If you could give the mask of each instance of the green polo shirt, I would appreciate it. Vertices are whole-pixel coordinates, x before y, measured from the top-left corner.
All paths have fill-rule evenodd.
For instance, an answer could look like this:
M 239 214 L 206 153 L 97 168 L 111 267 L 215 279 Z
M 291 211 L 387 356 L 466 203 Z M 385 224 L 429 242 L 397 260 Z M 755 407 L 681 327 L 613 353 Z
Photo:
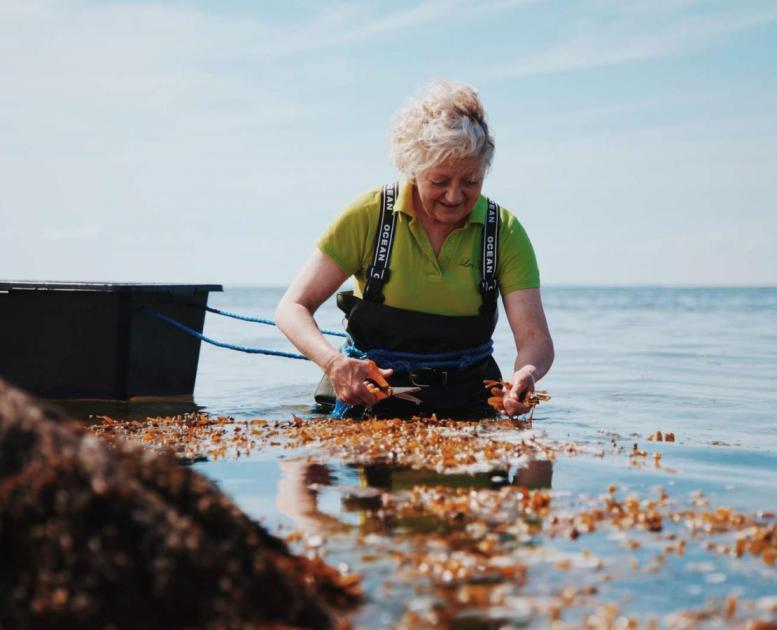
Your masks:
M 398 214 L 389 267 L 392 273 L 383 288 L 386 304 L 399 308 L 444 315 L 477 315 L 482 299 L 479 291 L 481 238 L 487 207 L 487 198 L 481 195 L 469 216 L 466 224 L 449 234 L 437 257 L 420 221 L 416 220 L 413 204 L 412 184 L 402 181 L 394 210 Z M 380 187 L 358 197 L 341 212 L 316 242 L 319 249 L 337 263 L 344 273 L 355 276 L 355 294 L 361 297 L 366 281 L 366 271 L 372 261 L 375 233 L 379 225 L 381 191 Z M 505 208 L 501 207 L 497 275 L 502 296 L 520 289 L 540 287 L 539 273 L 533 248 L 525 231 L 516 218 Z

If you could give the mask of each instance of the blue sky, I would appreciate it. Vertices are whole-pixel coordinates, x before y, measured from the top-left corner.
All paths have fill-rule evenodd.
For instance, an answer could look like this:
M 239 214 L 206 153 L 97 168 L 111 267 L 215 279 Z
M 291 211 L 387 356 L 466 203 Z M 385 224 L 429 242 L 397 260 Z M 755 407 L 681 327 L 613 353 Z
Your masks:
M 573 2 L 514 0 L 394 2 L 115 2 L 0 0 L 0 278 L 26 279 L 206 282 L 271 285 L 288 284 L 329 219 L 356 194 L 396 178 L 388 158 L 387 134 L 392 113 L 434 77 L 468 82 L 480 89 L 497 142 L 496 161 L 483 191 L 517 214 L 535 244 L 545 284 L 775 285 L 777 278 L 777 5 L 776 1 L 596 0 Z

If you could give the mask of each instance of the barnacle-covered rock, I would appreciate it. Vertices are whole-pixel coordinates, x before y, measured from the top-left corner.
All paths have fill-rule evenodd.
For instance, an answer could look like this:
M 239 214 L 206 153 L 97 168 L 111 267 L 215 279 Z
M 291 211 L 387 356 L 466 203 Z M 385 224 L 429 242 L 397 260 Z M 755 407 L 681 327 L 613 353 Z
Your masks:
M 346 624 L 333 612 L 359 602 L 358 584 L 320 562 L 291 555 L 283 541 L 273 537 L 241 511 L 204 476 L 180 466 L 171 455 L 148 453 L 117 443 L 111 448 L 59 412 L 0 381 L 0 627 L 134 627 L 157 628 L 186 627 L 341 627 Z

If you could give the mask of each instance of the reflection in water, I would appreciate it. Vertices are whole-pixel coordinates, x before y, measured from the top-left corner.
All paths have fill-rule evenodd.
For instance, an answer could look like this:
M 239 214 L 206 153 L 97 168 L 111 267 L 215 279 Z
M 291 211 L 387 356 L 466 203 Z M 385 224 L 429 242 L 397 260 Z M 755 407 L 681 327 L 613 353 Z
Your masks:
M 523 467 L 517 470 L 511 485 L 525 487 L 531 489 L 550 489 L 551 487 L 553 469 L 551 460 L 533 460 Z
M 495 470 L 471 474 L 447 474 L 381 464 L 350 467 L 358 473 L 359 487 L 342 487 L 341 507 L 344 512 L 357 513 L 360 533 L 381 531 L 387 533 L 393 532 L 422 533 L 450 531 L 455 525 L 432 516 L 422 515 L 413 518 L 388 516 L 382 513 L 383 494 L 407 491 L 417 486 L 498 490 L 506 486 L 550 489 L 552 479 L 552 461 L 534 459 L 515 471 Z M 276 505 L 279 511 L 293 520 L 297 528 L 309 535 L 325 535 L 351 528 L 338 517 L 320 510 L 318 498 L 323 487 L 338 485 L 331 466 L 309 459 L 280 460 L 281 477 L 279 481 Z
M 514 472 L 511 477 L 510 471 L 496 469 L 484 472 L 472 473 L 446 474 L 428 470 L 379 464 L 353 467 L 358 470 L 364 485 L 388 491 L 395 491 L 409 489 L 419 485 L 469 488 L 478 489 L 495 489 L 509 485 L 532 488 L 550 488 L 552 476 L 552 462 L 545 460 L 532 460 Z
M 550 488 L 552 477 L 552 462 L 546 460 L 530 461 L 511 475 L 511 471 L 498 469 L 470 474 L 444 474 L 428 470 L 389 466 L 382 464 L 356 467 L 359 473 L 360 489 L 343 496 L 343 509 L 358 513 L 361 533 L 447 534 L 464 526 L 463 521 L 458 522 L 422 511 L 421 513 L 400 515 L 378 510 L 382 503 L 381 494 L 385 492 L 394 493 L 411 490 L 416 486 L 455 488 L 463 488 L 475 490 L 497 490 L 507 486 L 537 488 Z
M 335 517 L 318 510 L 318 494 L 321 486 L 331 486 L 334 481 L 331 469 L 328 465 L 305 459 L 279 460 L 281 475 L 278 484 L 276 506 L 279 512 L 291 518 L 299 529 L 307 534 L 326 534 L 349 529 L 346 525 Z

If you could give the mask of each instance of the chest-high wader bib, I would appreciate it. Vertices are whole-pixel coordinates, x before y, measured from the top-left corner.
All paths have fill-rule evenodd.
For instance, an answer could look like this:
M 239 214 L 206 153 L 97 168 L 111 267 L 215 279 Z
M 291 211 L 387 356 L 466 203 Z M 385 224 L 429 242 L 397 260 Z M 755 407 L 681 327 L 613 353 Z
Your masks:
M 480 289 L 482 300 L 479 314 L 470 316 L 450 316 L 426 313 L 384 305 L 383 284 L 389 280 L 390 272 L 389 265 L 396 220 L 393 208 L 398 192 L 398 184 L 383 188 L 381 203 L 381 217 L 375 239 L 373 261 L 367 272 L 367 280 L 362 300 L 354 295 L 352 291 L 337 293 L 337 305 L 346 314 L 347 324 L 346 329 L 356 349 L 363 352 L 380 351 L 381 356 L 396 353 L 412 353 L 419 358 L 418 363 L 423 364 L 423 354 L 436 355 L 447 353 L 461 357 L 458 365 L 434 368 L 405 365 L 405 369 L 395 369 L 389 381 L 392 386 L 421 386 L 421 391 L 412 394 L 423 401 L 420 405 L 397 398 L 383 400 L 372 408 L 373 415 L 380 417 L 407 417 L 435 413 L 442 418 L 475 419 L 494 416 L 495 412 L 487 403 L 488 393 L 483 384 L 483 379 L 501 379 L 500 371 L 490 352 L 490 342 L 498 317 L 497 301 L 498 285 L 496 274 L 498 250 L 499 206 L 490 200 L 483 229 L 480 268 Z M 316 391 L 315 398 L 321 407 L 328 410 L 335 404 L 334 392 L 328 377 L 324 376 Z M 471 350 L 483 346 L 489 347 L 484 357 L 482 352 L 473 358 Z M 354 407 L 349 415 L 360 416 L 364 409 Z M 392 367 L 377 359 L 378 367 Z

